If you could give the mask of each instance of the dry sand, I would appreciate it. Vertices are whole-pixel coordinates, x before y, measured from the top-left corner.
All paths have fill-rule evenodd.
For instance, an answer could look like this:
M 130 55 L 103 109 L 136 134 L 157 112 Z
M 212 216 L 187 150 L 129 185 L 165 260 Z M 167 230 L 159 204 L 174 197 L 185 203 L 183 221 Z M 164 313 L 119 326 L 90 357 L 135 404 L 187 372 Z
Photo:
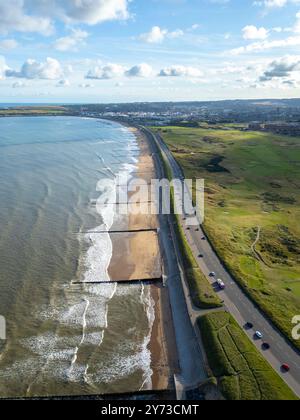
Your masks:
M 111 234 L 111 238 L 113 246 L 113 257 L 109 269 L 109 275 L 112 281 L 127 281 L 160 279 L 162 275 L 161 260 L 157 232 L 146 232 Z

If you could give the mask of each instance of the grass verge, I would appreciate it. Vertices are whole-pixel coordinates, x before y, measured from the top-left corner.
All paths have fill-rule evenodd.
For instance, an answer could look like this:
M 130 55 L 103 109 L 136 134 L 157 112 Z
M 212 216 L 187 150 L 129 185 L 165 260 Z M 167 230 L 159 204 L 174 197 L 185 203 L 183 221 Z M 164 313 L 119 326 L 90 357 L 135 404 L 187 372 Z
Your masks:
M 209 364 L 213 374 L 217 379 L 222 393 L 225 398 L 229 400 L 299 400 L 282 379 L 265 360 L 231 315 L 225 312 L 214 312 L 198 319 L 198 323 L 202 336 L 208 359 Z

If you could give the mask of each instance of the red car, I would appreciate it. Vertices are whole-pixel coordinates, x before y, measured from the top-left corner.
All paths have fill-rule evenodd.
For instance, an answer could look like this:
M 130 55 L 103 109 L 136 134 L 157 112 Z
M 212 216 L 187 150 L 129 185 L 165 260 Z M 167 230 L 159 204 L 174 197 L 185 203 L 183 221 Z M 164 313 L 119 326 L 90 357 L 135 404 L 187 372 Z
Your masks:
M 289 372 L 290 370 L 290 366 L 287 364 L 283 364 L 282 366 L 282 370 L 285 372 Z

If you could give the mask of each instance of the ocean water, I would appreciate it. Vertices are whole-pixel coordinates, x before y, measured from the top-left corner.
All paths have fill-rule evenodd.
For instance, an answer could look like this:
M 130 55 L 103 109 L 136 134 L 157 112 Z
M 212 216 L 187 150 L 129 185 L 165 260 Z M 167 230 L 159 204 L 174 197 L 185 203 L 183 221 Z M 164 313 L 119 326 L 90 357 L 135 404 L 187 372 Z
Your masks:
M 97 183 L 102 179 L 118 174 L 126 175 L 135 169 L 137 144 L 134 135 L 125 128 L 115 123 L 100 120 L 66 117 L 0 118 L 0 314 L 7 320 L 7 340 L 0 343 L 0 396 L 28 396 L 73 395 L 136 391 L 151 386 L 151 357 L 149 346 L 153 317 L 153 304 L 149 289 L 139 286 L 73 284 L 73 282 L 108 280 L 107 270 L 112 256 L 112 245 L 109 235 L 94 234 L 95 230 L 110 228 L 115 216 L 110 212 L 98 213 L 91 203 L 98 198 Z

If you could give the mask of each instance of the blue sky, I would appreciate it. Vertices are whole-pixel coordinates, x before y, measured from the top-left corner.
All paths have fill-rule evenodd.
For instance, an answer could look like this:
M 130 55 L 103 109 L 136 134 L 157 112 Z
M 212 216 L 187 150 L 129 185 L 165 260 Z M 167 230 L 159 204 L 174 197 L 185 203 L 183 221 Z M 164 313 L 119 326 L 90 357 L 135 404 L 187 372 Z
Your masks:
M 300 0 L 98 0 L 0 0 L 0 88 L 1 102 L 115 102 L 138 101 L 204 100 L 244 98 L 283 98 L 300 96 Z

